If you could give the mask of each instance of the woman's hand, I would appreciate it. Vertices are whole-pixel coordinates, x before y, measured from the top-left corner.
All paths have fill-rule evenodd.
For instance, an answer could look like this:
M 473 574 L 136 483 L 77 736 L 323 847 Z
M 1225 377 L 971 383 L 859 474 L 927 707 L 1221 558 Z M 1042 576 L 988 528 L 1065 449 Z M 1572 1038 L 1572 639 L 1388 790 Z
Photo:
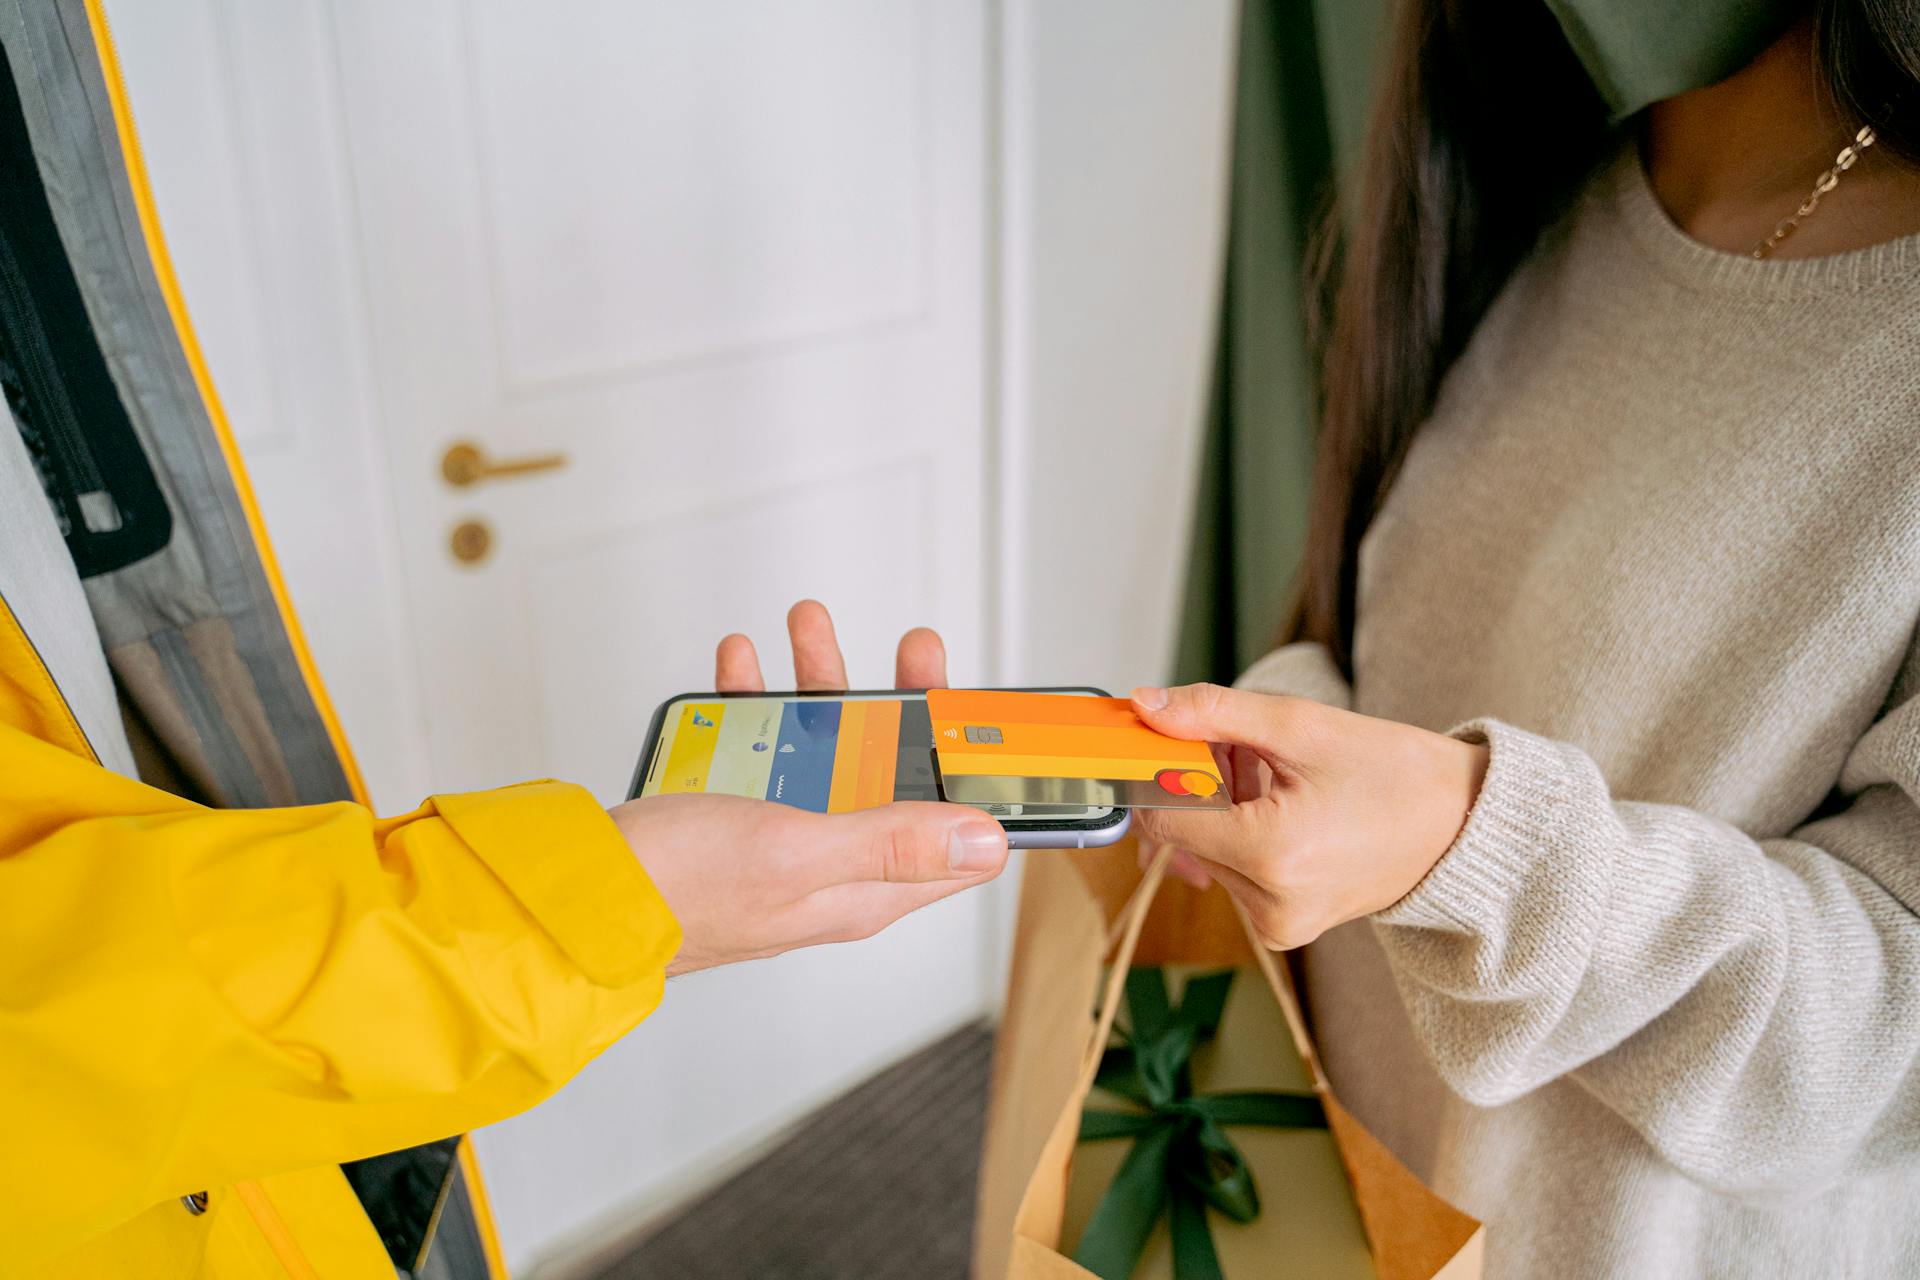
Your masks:
M 828 610 L 816 600 L 801 600 L 790 609 L 787 620 L 797 688 L 804 691 L 841 691 L 849 688 L 844 661 Z M 894 689 L 943 688 L 947 681 L 945 647 L 939 635 L 929 628 L 913 628 L 898 643 Z M 716 656 L 716 690 L 723 692 L 763 692 L 766 687 L 755 648 L 747 636 L 733 633 L 720 642 Z
M 1302 700 L 1202 684 L 1170 689 L 1144 688 L 1133 691 L 1133 709 L 1148 725 L 1174 737 L 1213 742 L 1235 802 L 1229 811 L 1141 810 L 1135 816 L 1143 841 L 1177 846 L 1188 857 L 1178 869 L 1191 881 L 1207 874 L 1240 899 L 1261 936 L 1275 948 L 1300 947 L 1331 927 L 1391 906 L 1413 889 L 1452 845 L 1477 797 L 1489 756 L 1484 746 Z

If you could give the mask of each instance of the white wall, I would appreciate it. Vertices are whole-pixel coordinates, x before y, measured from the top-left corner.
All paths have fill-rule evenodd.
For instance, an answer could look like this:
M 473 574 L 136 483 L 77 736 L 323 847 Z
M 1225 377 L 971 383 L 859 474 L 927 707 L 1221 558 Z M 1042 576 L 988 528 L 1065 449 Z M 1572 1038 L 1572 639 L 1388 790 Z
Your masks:
M 1005 677 L 1016 683 L 1096 684 L 1118 692 L 1169 675 L 1185 566 L 1217 307 L 1235 44 L 1234 0 L 1007 0 L 1005 18 L 1004 326 L 1003 417 L 1007 504 Z
M 1236 37 L 1237 0 L 1004 0 L 1002 22 L 1000 343 L 1001 609 L 999 678 L 1012 685 L 1095 685 L 1117 693 L 1168 677 L 1172 666 L 1211 373 L 1222 255 Z M 986 949 L 1001 991 L 1019 884 L 1018 861 L 994 886 L 996 935 Z

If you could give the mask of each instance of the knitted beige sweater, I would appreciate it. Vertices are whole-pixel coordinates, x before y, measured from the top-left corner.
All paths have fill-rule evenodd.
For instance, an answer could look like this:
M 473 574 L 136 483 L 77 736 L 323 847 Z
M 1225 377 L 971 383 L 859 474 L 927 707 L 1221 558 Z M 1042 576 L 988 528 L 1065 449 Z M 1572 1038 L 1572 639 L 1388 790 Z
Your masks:
M 1350 703 L 1358 711 L 1488 741 L 1491 767 L 1466 830 L 1420 887 L 1386 913 L 1333 931 L 1308 952 L 1309 995 L 1336 1091 L 1436 1190 L 1489 1224 L 1490 1277 L 1920 1275 L 1920 551 L 1920 237 L 1828 259 L 1760 263 L 1699 247 L 1667 221 L 1630 151 L 1605 170 L 1506 290 L 1454 370 L 1363 550 L 1352 694 L 1317 647 L 1289 646 L 1255 665 L 1242 685 Z

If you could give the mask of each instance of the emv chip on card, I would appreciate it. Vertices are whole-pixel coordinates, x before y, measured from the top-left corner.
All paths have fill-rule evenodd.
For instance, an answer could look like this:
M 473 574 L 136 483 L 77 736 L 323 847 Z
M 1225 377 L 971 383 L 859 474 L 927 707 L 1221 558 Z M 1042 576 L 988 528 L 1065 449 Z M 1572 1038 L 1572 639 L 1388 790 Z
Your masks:
M 971 804 L 1078 805 L 1135 808 L 1230 808 L 1231 802 L 1208 744 L 1167 737 L 1141 722 L 1126 699 L 999 691 L 931 690 L 927 694 L 942 793 L 948 801 Z

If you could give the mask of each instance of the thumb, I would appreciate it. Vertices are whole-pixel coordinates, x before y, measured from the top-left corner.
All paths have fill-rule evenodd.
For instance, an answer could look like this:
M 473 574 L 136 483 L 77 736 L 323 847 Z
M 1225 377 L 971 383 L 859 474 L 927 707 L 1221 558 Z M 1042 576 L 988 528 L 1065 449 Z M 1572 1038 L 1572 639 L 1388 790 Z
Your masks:
M 976 878 L 999 873 L 1007 858 L 1007 837 L 1000 824 L 981 811 L 957 805 L 929 803 L 895 803 L 873 809 L 829 817 L 817 827 L 816 838 L 825 861 L 822 880 L 827 883 L 875 882 L 914 883 Z
M 1170 688 L 1144 687 L 1134 689 L 1131 700 L 1134 711 L 1148 726 L 1171 737 L 1241 745 L 1265 755 L 1272 754 L 1281 699 L 1209 683 L 1202 683 Z

